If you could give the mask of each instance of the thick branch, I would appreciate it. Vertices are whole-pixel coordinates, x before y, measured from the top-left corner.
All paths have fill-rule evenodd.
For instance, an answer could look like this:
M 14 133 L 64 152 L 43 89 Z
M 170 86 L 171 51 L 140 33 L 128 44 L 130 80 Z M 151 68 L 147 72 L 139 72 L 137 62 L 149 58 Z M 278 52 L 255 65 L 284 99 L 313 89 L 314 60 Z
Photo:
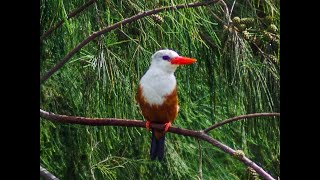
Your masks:
M 45 178 L 47 180 L 60 180 L 52 174 L 40 165 L 40 176 Z
M 280 113 L 254 113 L 256 114 L 251 114 L 243 115 L 239 116 L 224 120 L 220 122 L 215 124 L 204 130 L 205 133 L 207 133 L 211 130 L 221 126 L 225 124 L 240 120 L 246 119 L 249 118 L 259 117 L 270 116 L 280 116 Z
M 184 4 L 174 6 L 170 6 L 158 8 L 151 10 L 139 13 L 135 15 L 125 19 L 119 22 L 102 29 L 102 30 L 93 33 L 85 39 L 74 48 L 51 69 L 47 72 L 44 76 L 40 77 L 40 84 L 41 84 L 45 81 L 53 74 L 58 70 L 76 53 L 83 47 L 93 40 L 97 37 L 105 33 L 115 29 L 119 27 L 130 23 L 138 20 L 144 17 L 159 13 L 160 12 L 170 10 L 175 10 L 185 8 L 190 8 L 194 7 L 205 6 L 218 2 L 220 0 L 213 0 L 209 1 L 198 2 L 194 3 Z
M 95 0 L 91 0 L 89 1 L 80 7 L 68 14 L 67 19 L 67 20 L 75 16 L 79 13 L 83 11 L 84 9 L 88 7 L 95 2 L 97 1 Z M 66 20 L 62 20 L 60 21 L 56 24 L 53 26 L 40 37 L 40 43 L 55 30 L 61 26 L 65 21 Z
M 136 120 L 132 120 L 112 118 L 93 118 L 79 117 L 73 116 L 59 115 L 49 112 L 43 111 L 45 110 L 40 109 L 40 116 L 51 121 L 56 122 L 87 125 L 94 126 L 116 126 L 137 127 L 141 127 L 145 128 L 146 121 Z M 234 156 L 236 151 L 229 147 L 214 139 L 208 135 L 203 131 L 197 131 L 173 127 L 169 127 L 168 131 L 176 134 L 180 134 L 186 136 L 194 137 L 206 141 L 222 150 L 227 153 Z M 245 156 L 241 156 L 243 157 L 238 157 L 239 160 L 248 166 L 252 168 L 260 175 L 265 179 L 270 180 L 275 180 L 266 172 L 260 167 Z M 154 123 L 150 125 L 151 128 L 163 130 L 165 125 L 155 124 Z

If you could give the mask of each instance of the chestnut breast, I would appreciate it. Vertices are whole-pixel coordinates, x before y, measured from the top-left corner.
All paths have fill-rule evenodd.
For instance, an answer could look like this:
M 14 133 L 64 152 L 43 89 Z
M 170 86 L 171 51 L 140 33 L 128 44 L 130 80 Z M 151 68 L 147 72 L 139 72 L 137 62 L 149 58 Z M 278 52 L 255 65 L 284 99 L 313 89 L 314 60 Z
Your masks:
M 156 104 L 148 103 L 147 99 L 143 96 L 143 89 L 140 84 L 138 90 L 138 91 L 136 99 L 140 106 L 142 113 L 146 120 L 156 123 L 162 123 L 173 122 L 175 119 L 177 115 L 179 107 L 178 104 L 177 90 L 175 86 L 171 93 L 169 93 L 163 96 L 163 103 L 161 104 Z

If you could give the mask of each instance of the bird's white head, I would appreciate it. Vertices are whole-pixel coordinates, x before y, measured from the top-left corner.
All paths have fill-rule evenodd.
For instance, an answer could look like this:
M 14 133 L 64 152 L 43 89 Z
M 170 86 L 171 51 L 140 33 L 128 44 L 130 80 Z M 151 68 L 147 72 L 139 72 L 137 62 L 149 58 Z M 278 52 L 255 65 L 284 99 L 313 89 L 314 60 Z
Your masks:
M 150 104 L 154 104 L 159 105 L 163 103 L 167 95 L 173 92 L 176 87 L 176 79 L 174 75 L 174 72 L 179 65 L 190 64 L 196 62 L 196 59 L 179 56 L 175 51 L 166 49 L 164 50 L 160 50 L 154 53 L 151 58 L 151 64 L 148 70 L 141 79 L 139 85 L 142 91 L 142 95 L 146 101 Z
M 154 53 L 151 58 L 151 64 L 150 68 L 156 68 L 162 70 L 166 72 L 173 73 L 179 65 L 182 65 L 191 64 L 197 61 L 195 60 L 197 59 L 185 57 L 178 55 L 178 53 L 172 50 L 166 49 L 162 50 L 160 50 Z

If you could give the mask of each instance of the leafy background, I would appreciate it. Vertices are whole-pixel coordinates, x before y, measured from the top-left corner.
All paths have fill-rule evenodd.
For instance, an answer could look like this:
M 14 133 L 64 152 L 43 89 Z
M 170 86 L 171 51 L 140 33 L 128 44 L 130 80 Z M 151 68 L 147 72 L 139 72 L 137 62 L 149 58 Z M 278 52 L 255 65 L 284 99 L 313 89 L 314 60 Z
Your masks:
M 236 1 L 226 0 L 233 22 L 228 26 L 215 17 L 218 17 L 227 24 L 222 4 L 216 4 L 203 7 L 183 9 L 165 12 L 139 20 L 103 35 L 82 48 L 66 65 L 41 85 L 40 104 L 43 109 L 59 114 L 90 117 L 111 117 L 131 119 L 143 119 L 135 99 L 138 82 L 150 64 L 150 57 L 157 49 L 170 48 L 176 50 L 179 54 L 197 58 L 198 62 L 190 66 L 180 67 L 175 73 L 178 81 L 180 112 L 173 126 L 197 130 L 203 129 L 224 119 L 243 114 L 262 112 L 280 112 L 280 25 L 280 1 L 272 0 L 256 0 Z M 170 133 L 166 134 L 166 161 L 161 163 L 149 160 L 150 132 L 140 128 L 110 127 L 92 127 L 54 123 L 41 118 L 40 125 L 40 164 L 61 179 L 199 179 L 199 145 L 202 153 L 202 179 L 248 179 L 248 172 L 243 164 L 234 158 L 209 144 L 195 139 Z M 80 42 L 95 31 L 145 10 L 168 5 L 193 2 L 182 0 L 157 0 L 153 1 L 139 0 L 104 0 L 98 1 L 77 16 L 68 20 L 40 44 L 40 67 L 42 76 Z M 211 136 L 234 149 L 242 149 L 248 157 L 266 170 L 274 177 L 280 177 L 280 127 L 279 118 L 268 118 L 264 117 L 228 124 L 210 132 Z M 41 0 L 40 13 L 40 35 L 59 21 L 67 18 L 67 14 L 87 2 L 83 0 Z

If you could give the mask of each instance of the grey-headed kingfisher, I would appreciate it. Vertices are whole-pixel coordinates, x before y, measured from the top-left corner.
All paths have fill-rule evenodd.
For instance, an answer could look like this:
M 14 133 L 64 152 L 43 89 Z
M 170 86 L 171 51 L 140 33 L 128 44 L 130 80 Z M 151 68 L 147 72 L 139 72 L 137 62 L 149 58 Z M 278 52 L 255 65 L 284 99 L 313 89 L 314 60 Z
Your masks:
M 151 64 L 147 72 L 144 74 L 139 83 L 137 96 L 136 97 L 138 103 L 139 103 L 142 114 L 147 121 L 146 123 L 146 127 L 149 131 L 150 127 L 150 123 L 164 124 L 164 130 L 152 129 L 152 138 L 150 150 L 150 158 L 154 161 L 157 157 L 161 161 L 164 157 L 165 137 L 165 133 L 169 128 L 177 116 L 179 108 L 178 101 L 177 90 L 177 86 L 176 79 L 174 73 L 179 65 L 185 65 L 195 63 L 197 59 L 185 57 L 178 55 L 175 51 L 166 49 L 164 50 L 160 50 L 154 53 L 151 58 Z

